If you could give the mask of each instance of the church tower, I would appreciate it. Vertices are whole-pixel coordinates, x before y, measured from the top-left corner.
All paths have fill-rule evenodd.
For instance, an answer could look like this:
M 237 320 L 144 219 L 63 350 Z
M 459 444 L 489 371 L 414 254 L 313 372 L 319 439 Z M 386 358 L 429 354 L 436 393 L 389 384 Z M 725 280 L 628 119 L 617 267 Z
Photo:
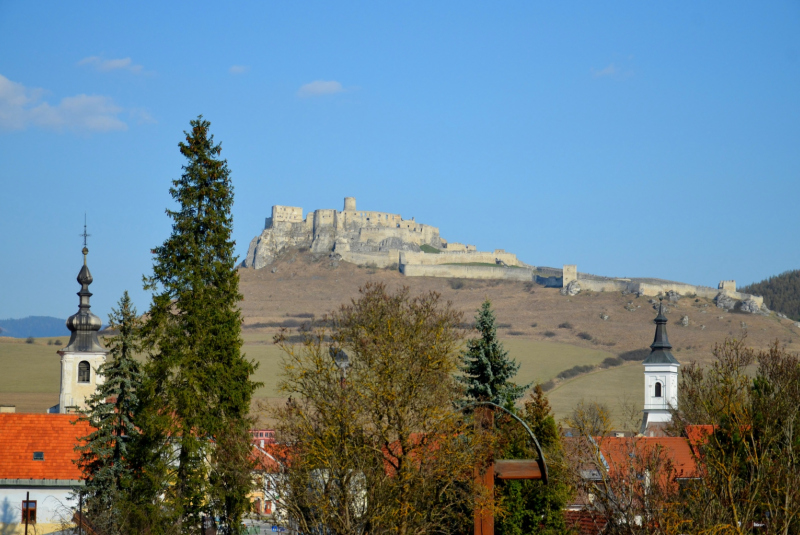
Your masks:
M 95 393 L 97 385 L 102 383 L 102 378 L 97 377 L 97 370 L 105 361 L 107 351 L 99 342 L 97 334 L 102 325 L 101 319 L 90 311 L 90 299 L 92 295 L 88 287 L 93 281 L 86 259 L 88 252 L 85 239 L 87 235 L 84 228 L 84 245 L 83 249 L 84 263 L 76 279 L 82 287 L 77 294 L 80 299 L 78 312 L 67 319 L 66 325 L 71 332 L 69 343 L 57 353 L 61 356 L 61 379 L 59 405 L 52 408 L 51 412 L 67 413 L 82 410 L 86 405 L 86 398 Z
M 667 319 L 663 313 L 663 305 L 659 304 L 658 314 L 654 321 L 656 328 L 654 340 L 651 346 L 651 354 L 643 361 L 645 386 L 644 407 L 641 433 L 647 436 L 657 436 L 663 434 L 663 429 L 671 420 L 670 409 L 676 409 L 678 405 L 678 369 L 680 364 L 670 351 L 672 347 L 668 340 L 666 328 Z

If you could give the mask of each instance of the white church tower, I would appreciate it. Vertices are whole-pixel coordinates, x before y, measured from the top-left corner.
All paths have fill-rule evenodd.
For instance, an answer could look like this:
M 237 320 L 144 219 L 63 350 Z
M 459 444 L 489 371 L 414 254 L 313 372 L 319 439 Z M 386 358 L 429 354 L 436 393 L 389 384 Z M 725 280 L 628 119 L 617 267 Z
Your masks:
M 663 435 L 663 429 L 671 420 L 670 409 L 678 409 L 678 369 L 680 365 L 671 352 L 672 347 L 668 340 L 666 328 L 667 319 L 663 313 L 663 308 L 660 303 L 658 314 L 654 321 L 656 325 L 655 337 L 651 346 L 651 354 L 643 361 L 645 386 L 643 418 L 642 422 L 641 433 L 647 436 L 654 436 Z
M 86 232 L 84 228 L 84 247 L 82 251 L 84 258 L 84 263 L 76 279 L 82 288 L 77 294 L 80 298 L 79 311 L 68 319 L 66 324 L 71 333 L 69 344 L 57 352 L 61 358 L 61 379 L 59 403 L 48 412 L 68 413 L 83 410 L 86 406 L 86 398 L 95 393 L 97 385 L 102 383 L 102 377 L 98 377 L 97 370 L 105 361 L 107 351 L 99 342 L 97 334 L 102 325 L 101 319 L 90 311 L 90 298 L 92 294 L 88 288 L 93 280 L 86 261 L 88 250 L 86 246 Z

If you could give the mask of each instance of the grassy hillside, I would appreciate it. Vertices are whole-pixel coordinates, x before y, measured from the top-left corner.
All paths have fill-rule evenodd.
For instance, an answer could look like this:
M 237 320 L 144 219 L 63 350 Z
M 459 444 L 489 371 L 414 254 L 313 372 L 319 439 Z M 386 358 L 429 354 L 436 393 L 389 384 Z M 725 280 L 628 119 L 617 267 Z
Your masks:
M 759 282 L 751 284 L 740 289 L 740 291 L 751 294 L 762 296 L 768 308 L 775 311 L 780 312 L 795 320 L 800 321 L 800 270 L 792 270 Z
M 558 417 L 565 416 L 580 399 L 599 399 L 615 409 L 625 396 L 640 405 L 642 401 L 643 373 L 640 363 L 653 339 L 655 310 L 650 298 L 614 293 L 583 292 L 573 297 L 561 296 L 558 289 L 541 287 L 526 282 L 465 280 L 455 289 L 447 278 L 406 278 L 395 270 L 364 268 L 322 256 L 289 252 L 269 270 L 240 269 L 242 300 L 244 352 L 260 364 L 254 379 L 265 384 L 255 394 L 260 400 L 281 398 L 276 386 L 279 380 L 282 354 L 272 343 L 272 337 L 281 326 L 293 329 L 314 316 L 319 317 L 354 298 L 367 282 L 383 282 L 390 290 L 407 285 L 413 294 L 435 291 L 464 315 L 464 325 L 469 325 L 482 301 L 489 297 L 497 314 L 499 336 L 520 365 L 519 383 L 536 381 L 544 383 L 575 366 L 593 366 L 590 372 L 558 381 L 549 393 Z M 686 298 L 668 305 L 668 331 L 674 354 L 680 362 L 710 362 L 712 346 L 728 336 L 740 336 L 746 328 L 748 345 L 763 349 L 776 340 L 794 352 L 800 352 L 800 330 L 788 319 L 723 311 L 706 299 Z M 47 346 L 48 339 L 37 339 L 35 344 L 24 344 L 24 340 L 0 339 L 0 365 L 10 372 L 0 377 L 0 404 L 18 404 L 18 410 L 40 411 L 56 403 L 59 381 L 59 360 L 55 346 Z M 634 353 L 633 360 L 618 361 L 610 368 L 598 367 L 605 360 Z M 689 326 L 679 325 L 682 317 L 689 316 Z

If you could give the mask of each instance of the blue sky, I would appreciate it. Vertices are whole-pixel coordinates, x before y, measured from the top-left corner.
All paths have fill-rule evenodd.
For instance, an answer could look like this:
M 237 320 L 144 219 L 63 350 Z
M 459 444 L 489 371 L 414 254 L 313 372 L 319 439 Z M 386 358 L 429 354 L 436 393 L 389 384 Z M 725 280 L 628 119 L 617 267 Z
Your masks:
M 0 289 L 0 318 L 46 315 L 65 317 L 76 310 L 83 216 L 88 213 L 95 313 L 104 318 L 126 288 L 142 312 L 150 304 L 140 280 L 151 268 L 150 249 L 168 237 L 169 182 L 180 175 L 182 162 L 177 145 L 192 118 L 206 116 L 229 164 L 235 186 L 234 235 L 240 257 L 261 228 L 272 204 L 341 209 L 343 196 L 356 196 L 360 208 L 398 213 L 438 227 L 446 240 L 473 243 L 481 250 L 505 248 L 534 266 L 577 263 L 581 271 L 614 276 L 649 276 L 707 285 L 733 278 L 743 285 L 800 266 L 800 3 L 510 2 L 236 2 L 141 2 L 128 6 L 105 2 L 28 2 L 0 0 Z

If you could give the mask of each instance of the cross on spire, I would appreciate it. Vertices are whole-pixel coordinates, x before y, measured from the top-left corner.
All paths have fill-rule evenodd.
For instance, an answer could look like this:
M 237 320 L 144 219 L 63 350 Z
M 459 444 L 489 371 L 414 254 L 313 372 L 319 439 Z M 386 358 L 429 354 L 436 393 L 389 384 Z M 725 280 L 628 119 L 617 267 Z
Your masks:
M 83 247 L 82 251 L 84 258 L 84 265 L 86 265 L 86 257 L 88 253 L 87 242 L 87 238 L 91 236 L 87 231 L 86 212 L 85 214 L 84 219 L 84 229 L 83 233 L 79 236 L 83 237 Z
M 88 234 L 87 231 L 86 215 L 85 213 L 84 229 L 83 233 L 79 236 L 83 237 L 83 243 L 85 249 L 87 246 L 87 238 L 91 236 L 91 234 Z

